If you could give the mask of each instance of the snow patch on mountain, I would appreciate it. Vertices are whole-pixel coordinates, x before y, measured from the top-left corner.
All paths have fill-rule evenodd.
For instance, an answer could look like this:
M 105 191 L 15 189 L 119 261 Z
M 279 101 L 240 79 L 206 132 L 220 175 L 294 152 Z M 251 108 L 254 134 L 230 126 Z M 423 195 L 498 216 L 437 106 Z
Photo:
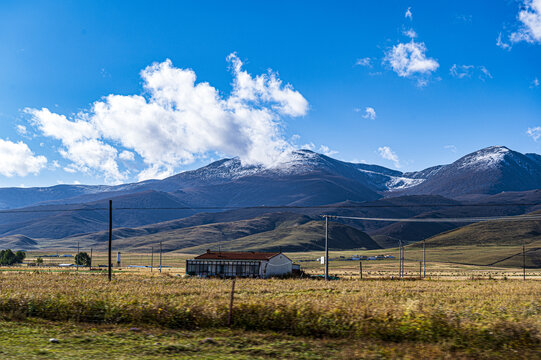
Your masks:
M 389 181 L 386 184 L 386 185 L 390 191 L 395 190 L 397 190 L 406 189 L 411 187 L 416 186 L 427 180 L 423 178 L 419 178 L 397 177 L 391 177 Z
M 476 168 L 480 169 L 494 167 L 501 163 L 504 159 L 504 157 L 511 151 L 507 148 L 502 146 L 494 146 L 476 152 L 466 156 L 461 159 L 458 165 L 458 169 L 471 168 Z

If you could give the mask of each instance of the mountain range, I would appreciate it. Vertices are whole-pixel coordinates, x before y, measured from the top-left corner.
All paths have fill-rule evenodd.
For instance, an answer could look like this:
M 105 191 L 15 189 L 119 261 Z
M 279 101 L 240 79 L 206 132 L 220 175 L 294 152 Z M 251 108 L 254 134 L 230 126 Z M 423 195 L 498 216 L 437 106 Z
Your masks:
M 424 217 L 517 215 L 540 209 L 541 199 L 541 156 L 536 154 L 522 154 L 502 146 L 492 146 L 467 155 L 448 165 L 439 165 L 415 172 L 402 172 L 375 165 L 345 162 L 307 150 L 295 151 L 288 161 L 271 168 L 255 165 L 245 165 L 237 158 L 219 160 L 199 169 L 180 173 L 165 179 L 112 186 L 66 185 L 38 188 L 0 188 L 0 248 L 18 245 L 22 248 L 71 247 L 75 238 L 98 247 L 105 239 L 104 231 L 108 223 L 107 200 L 113 199 L 115 236 L 125 248 L 135 248 L 152 234 L 152 240 L 167 236 L 169 250 L 191 249 L 198 252 L 201 246 L 219 241 L 227 248 L 259 248 L 270 249 L 276 244 L 290 249 L 317 248 L 313 234 L 322 213 L 343 214 L 368 217 Z M 433 224 L 342 221 L 334 235 L 341 238 L 337 245 L 369 248 L 393 246 L 398 239 L 414 242 L 456 228 L 453 224 Z M 261 226 L 273 213 L 281 213 L 273 228 Z M 235 231 L 249 227 L 254 231 L 240 233 Z M 303 216 L 301 223 L 286 220 Z M 210 224 L 225 224 L 213 229 Z M 208 235 L 213 231 L 220 236 L 214 237 Z

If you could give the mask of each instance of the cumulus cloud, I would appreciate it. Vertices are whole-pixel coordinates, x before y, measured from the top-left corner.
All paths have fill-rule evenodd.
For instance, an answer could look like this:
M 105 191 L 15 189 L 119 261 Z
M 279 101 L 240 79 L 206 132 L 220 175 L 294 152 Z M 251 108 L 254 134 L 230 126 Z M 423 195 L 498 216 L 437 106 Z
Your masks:
M 118 151 L 112 146 L 105 143 L 99 139 L 99 132 L 95 125 L 89 120 L 87 114 L 79 114 L 80 119 L 70 120 L 65 116 L 50 112 L 46 107 L 41 109 L 25 109 L 25 112 L 32 116 L 32 122 L 41 132 L 45 136 L 60 140 L 63 146 L 59 151 L 60 155 L 72 162 L 65 170 L 72 173 L 77 171 L 88 172 L 91 170 L 96 170 L 104 174 L 107 180 L 113 182 L 117 182 L 126 178 L 126 174 L 120 172 L 116 159 Z
M 541 43 L 541 0 L 523 0 L 522 8 L 517 17 L 520 23 L 519 29 L 510 35 L 510 40 L 514 43 L 524 41 L 530 43 Z
M 400 77 L 413 78 L 417 78 L 419 86 L 426 85 L 426 76 L 429 76 L 438 69 L 439 64 L 435 59 L 427 57 L 426 53 L 427 49 L 425 44 L 422 42 L 415 42 L 412 38 L 411 41 L 407 43 L 399 43 L 386 52 L 384 61 L 391 66 L 392 70 L 396 72 Z
M 134 154 L 133 152 L 127 151 L 125 151 L 127 150 L 123 151 L 119 154 L 119 158 L 122 160 L 128 161 L 132 161 L 135 159 Z
M 400 162 L 398 157 L 396 153 L 393 152 L 391 148 L 387 146 L 383 146 L 378 148 L 378 152 L 380 156 L 384 159 L 389 160 L 393 162 L 396 168 L 400 168 Z
M 367 107 L 366 106 L 364 115 L 362 117 L 366 119 L 375 120 L 376 118 L 376 112 L 374 108 L 372 107 Z
M 507 50 L 511 50 L 512 44 L 522 42 L 541 44 L 541 0 L 521 0 L 521 9 L 517 16 L 518 23 L 516 26 L 514 31 L 506 35 L 506 40 L 504 40 L 501 33 L 499 34 L 496 45 Z
M 529 136 L 535 141 L 537 141 L 541 136 L 541 126 L 536 126 L 538 127 L 528 128 L 527 133 L 528 137 Z
M 308 101 L 289 84 L 284 84 L 273 71 L 252 77 L 244 68 L 242 62 L 234 52 L 227 57 L 233 76 L 233 90 L 227 98 L 207 82 L 196 83 L 196 74 L 192 69 L 175 68 L 170 60 L 152 64 L 140 72 L 147 95 L 109 95 L 94 103 L 89 111 L 78 114 L 69 119 L 63 115 L 51 113 L 48 109 L 26 109 L 32 116 L 32 121 L 44 135 L 60 140 L 63 146 L 60 154 L 73 162 L 67 167 L 71 169 L 98 171 L 113 181 L 126 179 L 126 173 L 119 170 L 117 159 L 130 160 L 135 153 L 141 157 L 146 167 L 138 175 L 139 180 L 168 177 L 181 165 L 190 163 L 210 152 L 231 156 L 239 156 L 244 163 L 257 164 L 272 167 L 288 158 L 293 146 L 282 137 L 283 117 L 296 117 L 305 115 L 308 110 Z M 130 153 L 120 152 L 112 145 L 120 145 Z
M 535 88 L 539 87 L 540 83 L 537 77 L 535 78 L 534 79 L 530 84 L 530 88 Z
M 8 140 L 0 139 L 0 174 L 7 177 L 18 176 L 25 176 L 31 173 L 34 174 L 38 174 L 40 170 L 46 166 L 47 160 L 43 155 L 36 156 L 30 149 L 27 144 L 20 141 L 16 143 Z
M 366 67 L 372 67 L 372 60 L 370 57 L 366 57 L 364 58 L 360 58 L 356 61 L 355 65 Z
M 405 18 L 409 18 L 411 21 L 412 17 L 411 7 L 408 7 L 405 13 Z

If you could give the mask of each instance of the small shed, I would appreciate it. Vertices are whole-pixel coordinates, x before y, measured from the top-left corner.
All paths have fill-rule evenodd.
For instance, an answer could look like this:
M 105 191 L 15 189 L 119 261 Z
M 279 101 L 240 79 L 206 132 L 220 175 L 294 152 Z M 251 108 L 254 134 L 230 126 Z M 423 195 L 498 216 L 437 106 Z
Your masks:
M 292 273 L 292 260 L 280 252 L 226 252 L 222 251 L 214 252 L 207 249 L 207 252 L 192 259 L 186 260 L 186 273 L 190 275 L 203 276 L 242 277 L 255 277 L 266 278 L 272 276 L 288 275 Z

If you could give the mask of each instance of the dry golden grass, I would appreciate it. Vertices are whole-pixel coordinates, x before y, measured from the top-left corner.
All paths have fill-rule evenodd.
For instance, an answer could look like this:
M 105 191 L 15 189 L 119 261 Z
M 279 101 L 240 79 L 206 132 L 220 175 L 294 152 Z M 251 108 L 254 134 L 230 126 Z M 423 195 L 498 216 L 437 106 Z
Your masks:
M 459 349 L 492 349 L 496 351 L 512 349 L 535 349 L 539 347 L 541 328 L 541 282 L 534 281 L 500 280 L 436 281 L 344 280 L 328 282 L 308 279 L 270 280 L 238 279 L 236 285 L 233 328 L 261 331 L 283 331 L 294 335 L 357 338 L 396 342 L 436 343 Z M 0 272 L 0 314 L 8 320 L 35 317 L 51 320 L 67 320 L 83 322 L 145 324 L 178 329 L 218 328 L 226 326 L 231 280 L 183 278 L 166 274 L 151 276 L 124 273 L 116 276 L 110 284 L 103 274 L 24 272 Z

